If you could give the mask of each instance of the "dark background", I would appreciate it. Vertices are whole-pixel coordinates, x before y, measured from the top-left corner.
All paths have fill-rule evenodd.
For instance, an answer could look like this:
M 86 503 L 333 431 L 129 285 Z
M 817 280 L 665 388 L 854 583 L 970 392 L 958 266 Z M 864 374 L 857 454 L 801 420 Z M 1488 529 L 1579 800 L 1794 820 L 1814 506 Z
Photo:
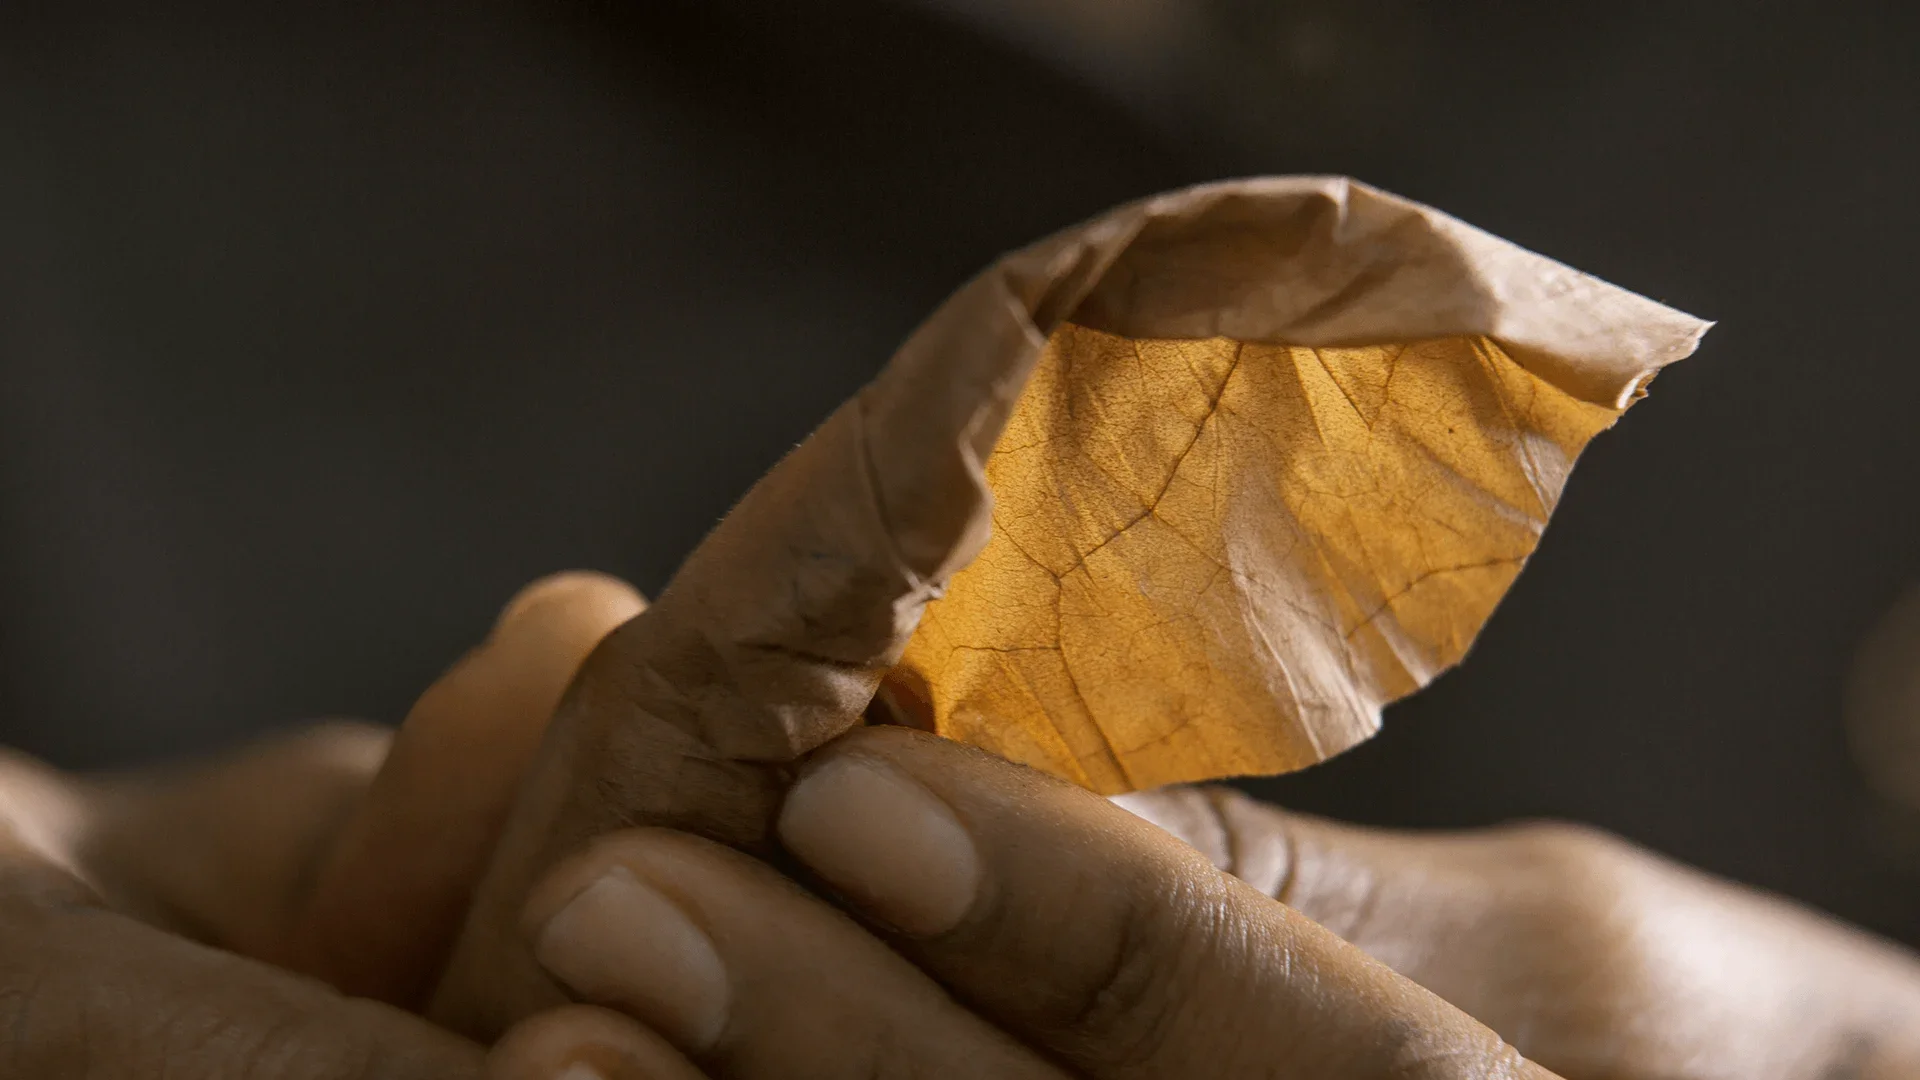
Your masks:
M 1329 765 L 1257 787 L 1291 805 L 1383 824 L 1464 825 L 1542 814 L 1594 822 L 1707 869 L 1783 891 L 1911 942 L 1920 942 L 1920 875 L 1885 843 L 1842 736 L 1839 687 L 1854 643 L 1920 567 L 1920 367 L 1912 337 L 1919 228 L 1920 35 L 1900 5 L 1349 3 L 1184 3 L 1174 23 L 1153 22 L 1154 0 L 1051 4 L 948 0 L 533 3 L 0 8 L 0 739 L 70 766 L 99 767 L 194 752 L 302 718 L 347 714 L 392 721 L 524 580 L 567 565 L 607 568 L 652 590 L 747 484 L 872 372 L 921 315 L 993 255 L 1124 199 L 1191 181 L 1258 172 L 1348 172 L 1722 325 L 1590 451 L 1538 555 L 1462 669 L 1390 713 L 1383 736 Z

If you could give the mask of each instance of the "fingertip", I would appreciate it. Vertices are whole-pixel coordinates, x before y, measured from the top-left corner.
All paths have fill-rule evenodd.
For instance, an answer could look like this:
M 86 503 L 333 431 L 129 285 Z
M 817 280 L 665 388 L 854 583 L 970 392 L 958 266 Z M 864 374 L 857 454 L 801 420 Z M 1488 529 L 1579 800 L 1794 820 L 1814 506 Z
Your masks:
M 806 771 L 785 798 L 776 825 L 782 844 L 812 870 L 855 901 L 869 915 L 914 936 L 938 936 L 959 923 L 975 905 L 981 874 L 980 857 L 970 834 L 951 806 L 910 775 L 879 755 L 838 756 Z
M 394 736 L 394 728 L 355 719 L 334 718 L 319 721 L 291 735 L 261 745 L 258 749 L 265 754 L 283 749 L 294 763 L 314 769 L 371 779 L 387 756 Z
M 593 617 L 609 629 L 640 613 L 647 606 L 645 598 L 623 579 L 597 571 L 576 569 L 558 572 L 538 579 L 519 590 L 501 610 L 494 623 L 493 633 L 496 637 L 514 633 L 527 622 L 542 623 L 558 614 Z
M 992 764 L 1014 768 L 1020 767 L 997 756 L 942 736 L 910 726 L 887 723 L 855 727 L 811 752 L 801 764 L 798 773 L 799 780 L 838 761 L 861 758 L 892 762 L 904 769 L 939 768 L 940 762 L 955 758 L 984 760 Z
M 583 1005 L 569 1005 L 539 1013 L 515 1026 L 496 1044 L 488 1058 L 486 1080 L 704 1080 L 704 1074 L 664 1038 L 634 1020 L 608 1009 Z
M 581 665 L 604 637 L 645 609 L 639 593 L 615 577 L 587 571 L 569 571 L 541 579 L 521 590 L 501 613 L 490 637 L 427 688 L 411 709 L 364 798 L 337 833 L 287 937 L 284 962 L 327 979 L 348 992 L 403 1004 L 420 1002 L 484 871 L 515 796 L 563 695 Z
M 937 983 L 855 921 L 758 859 L 704 839 L 663 829 L 633 829 L 596 841 L 558 867 L 530 896 L 523 923 L 539 965 L 576 1000 L 616 1008 L 720 1075 L 740 1077 L 917 1075 L 929 1071 L 1000 1077 L 1056 1078 L 1061 1074 L 991 1024 L 958 1005 Z
M 727 1025 L 734 993 L 728 967 L 703 919 L 697 886 L 687 895 L 688 881 L 710 878 L 716 871 L 729 880 L 726 850 L 701 839 L 654 829 L 637 829 L 613 835 L 564 862 L 533 888 L 522 914 L 522 931 L 542 967 L 580 999 L 619 1006 L 690 1052 L 709 1052 Z
M 664 828 L 636 827 L 602 835 L 551 867 L 527 893 L 519 924 L 523 936 L 530 942 L 538 939 L 550 921 L 575 898 L 611 872 L 647 866 L 666 849 L 675 849 L 681 861 L 700 858 L 707 850 L 719 847 L 710 841 Z

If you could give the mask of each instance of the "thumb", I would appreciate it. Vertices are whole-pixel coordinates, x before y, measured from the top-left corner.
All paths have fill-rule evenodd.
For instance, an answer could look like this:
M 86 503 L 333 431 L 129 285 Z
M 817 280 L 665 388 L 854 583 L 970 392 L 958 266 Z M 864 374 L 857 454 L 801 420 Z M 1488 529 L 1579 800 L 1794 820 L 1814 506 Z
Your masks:
M 778 826 L 783 847 L 911 960 L 974 1009 L 1086 1075 L 1121 1080 L 1196 1075 L 1273 1075 L 1456 1078 L 1548 1078 L 1471 1018 L 1383 967 L 1300 914 L 1221 874 L 1189 850 L 1081 789 L 952 743 L 896 728 L 872 727 L 851 733 L 811 756 L 783 806 Z

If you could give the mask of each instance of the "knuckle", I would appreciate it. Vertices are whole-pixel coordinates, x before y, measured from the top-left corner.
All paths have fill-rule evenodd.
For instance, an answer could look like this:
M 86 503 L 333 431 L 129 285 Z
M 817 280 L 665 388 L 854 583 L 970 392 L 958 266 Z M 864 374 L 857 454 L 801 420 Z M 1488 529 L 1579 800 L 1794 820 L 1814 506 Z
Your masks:
M 1099 965 L 1088 968 L 1085 976 L 1067 990 L 1061 1008 L 1061 1029 L 1111 1047 L 1116 1033 L 1129 1032 L 1143 1039 L 1159 1026 L 1155 1014 L 1163 1011 L 1156 986 L 1159 961 L 1141 946 L 1129 923 L 1111 943 L 1110 950 Z M 1135 1056 L 1131 1049 L 1122 1056 Z
M 1176 883 L 1156 890 L 1135 890 L 1135 901 L 1122 905 L 1118 916 L 1104 931 L 1097 946 L 1083 953 L 1087 958 L 1062 985 L 1051 1029 L 1060 1032 L 1075 1056 L 1124 1070 L 1154 1062 L 1177 1040 L 1205 972 L 1214 966 L 1220 943 L 1230 937 L 1225 900 L 1211 889 Z
M 1514 827 L 1505 838 L 1509 857 L 1509 916 L 1548 935 L 1577 935 L 1584 944 L 1597 933 L 1635 892 L 1636 852 L 1623 841 L 1601 831 L 1584 826 L 1544 823 Z
M 1651 946 L 1645 930 L 1661 905 L 1660 864 L 1654 857 L 1617 836 L 1591 827 L 1553 822 L 1512 827 L 1506 837 L 1514 854 L 1512 885 L 1500 916 L 1506 939 L 1518 955 L 1535 957 L 1542 976 L 1555 985 L 1554 1004 L 1536 1020 L 1536 1037 L 1551 1033 L 1557 1024 L 1570 1024 L 1575 1029 L 1606 1029 L 1635 1021 L 1636 1005 L 1660 979 L 1661 951 Z
M 1647 859 L 1639 849 L 1609 832 L 1587 825 L 1550 821 L 1521 824 L 1507 828 L 1507 840 L 1525 870 L 1553 884 L 1570 888 L 1577 887 L 1615 889 L 1628 886 Z

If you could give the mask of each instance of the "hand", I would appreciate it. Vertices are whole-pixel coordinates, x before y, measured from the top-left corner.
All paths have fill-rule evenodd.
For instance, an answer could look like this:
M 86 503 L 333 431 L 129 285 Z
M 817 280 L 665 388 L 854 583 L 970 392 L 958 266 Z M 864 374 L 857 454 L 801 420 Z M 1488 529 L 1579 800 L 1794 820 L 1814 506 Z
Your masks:
M 855 914 L 851 917 L 754 859 L 699 838 L 656 828 L 611 833 L 561 865 L 533 892 L 526 919 L 541 964 L 582 999 L 627 1012 L 636 1047 L 667 1040 L 682 1053 L 672 1066 L 609 1076 L 828 1077 L 1170 1077 L 1255 1075 L 1424 1078 L 1549 1077 L 1484 1028 L 1287 907 L 1220 872 L 1194 849 L 1094 795 L 969 749 L 898 728 L 856 730 L 815 755 L 785 801 L 776 826 L 783 848 Z M 515 1063 L 503 1052 L 501 1077 L 541 1076 L 509 1070 Z
M 582 999 L 625 1012 L 627 1023 L 594 1013 L 593 1030 L 611 1047 L 632 1040 L 623 1077 L 1000 1076 L 1127 1078 L 1254 1075 L 1425 1078 L 1550 1076 L 1479 1026 L 1307 919 L 1313 914 L 1570 1077 L 1870 1078 L 1912 1075 L 1920 1056 L 1920 966 L 1910 957 L 1792 908 L 1700 877 L 1583 830 L 1534 826 L 1449 837 L 1399 837 L 1293 817 L 1226 793 L 1178 791 L 1131 797 L 1134 809 L 1199 842 L 1189 847 L 1120 808 L 1029 771 L 908 731 L 866 728 L 832 743 L 808 762 L 777 819 L 782 845 L 837 907 L 761 863 L 719 845 L 662 829 L 615 832 L 558 867 L 533 893 L 525 926 L 543 966 Z M 509 1039 L 496 1063 L 503 1079 L 549 1075 L 519 1068 Z
M 508 607 L 492 637 L 424 694 L 389 756 L 386 732 L 351 724 L 331 724 L 195 766 L 96 779 L 70 777 L 13 754 L 0 761 L 0 1077 L 192 1077 L 291 1080 L 306 1077 L 459 1078 L 479 1075 L 483 1049 L 389 1005 L 356 998 L 263 961 L 282 961 L 398 1002 L 433 973 L 554 705 L 581 659 L 607 631 L 639 610 L 640 599 L 622 584 L 592 575 L 566 575 L 532 586 Z M 596 1053 L 591 1018 L 565 1010 L 531 1020 L 514 1045 L 564 1061 Z
M 474 1076 L 480 1068 L 481 1049 L 390 1007 L 345 998 L 319 983 L 202 942 L 251 935 L 272 924 L 318 830 L 377 763 L 385 738 L 369 729 L 335 726 L 271 744 L 185 776 L 128 778 L 98 784 L 67 777 L 12 755 L 0 769 L 0 1032 L 0 1077 L 148 1078 L 165 1075 L 283 1080 L 359 1075 L 406 1078 Z M 194 805 L 226 804 L 227 814 L 208 818 L 192 811 Z M 245 856 L 238 850 L 273 834 L 279 839 Z M 155 846 L 132 859 L 116 858 L 145 842 Z
M 1122 797 L 1121 804 L 1190 841 L 1220 866 L 1307 915 L 1495 1029 L 1530 1057 L 1569 1077 L 1837 1080 L 1920 1075 L 1920 957 L 1802 908 L 1665 861 L 1601 832 L 1563 824 L 1534 824 L 1456 833 L 1393 833 L 1289 814 L 1227 790 L 1178 789 Z

